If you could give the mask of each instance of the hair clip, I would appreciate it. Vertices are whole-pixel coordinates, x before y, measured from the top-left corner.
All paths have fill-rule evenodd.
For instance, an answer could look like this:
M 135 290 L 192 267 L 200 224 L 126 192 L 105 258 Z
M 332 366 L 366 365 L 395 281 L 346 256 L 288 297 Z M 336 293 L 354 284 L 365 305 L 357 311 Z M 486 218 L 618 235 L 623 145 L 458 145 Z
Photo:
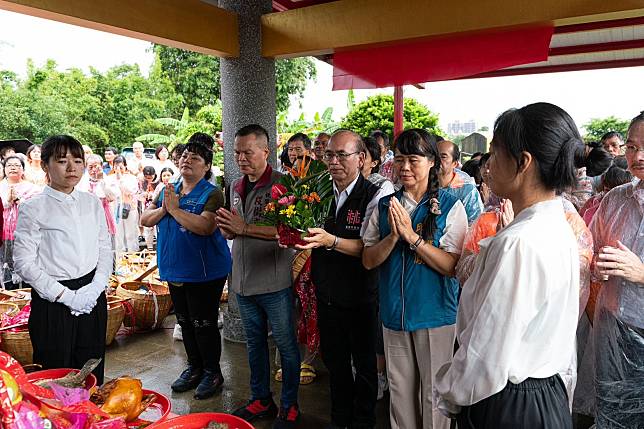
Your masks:
M 430 201 L 430 212 L 435 215 L 439 215 L 442 213 L 441 211 L 439 202 L 437 198 L 431 198 Z

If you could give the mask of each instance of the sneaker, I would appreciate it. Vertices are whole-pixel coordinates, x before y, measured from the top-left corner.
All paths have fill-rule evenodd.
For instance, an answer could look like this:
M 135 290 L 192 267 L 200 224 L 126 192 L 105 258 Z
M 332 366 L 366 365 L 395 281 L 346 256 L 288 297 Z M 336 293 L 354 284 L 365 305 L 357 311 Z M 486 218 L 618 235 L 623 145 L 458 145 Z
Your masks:
M 203 370 L 189 365 L 187 369 L 183 371 L 179 378 L 172 383 L 171 388 L 173 391 L 179 393 L 194 389 L 199 385 L 203 376 Z
M 224 379 L 221 373 L 206 369 L 204 372 L 200 382 L 196 389 L 194 396 L 195 399 L 206 399 L 214 395 L 217 391 L 223 385 Z
M 387 377 L 385 373 L 378 373 L 378 389 L 377 400 L 381 400 L 384 396 L 384 392 L 388 390 L 388 381 Z
M 298 405 L 294 404 L 287 408 L 281 407 L 278 414 L 277 418 L 274 423 L 273 429 L 289 429 L 295 427 L 296 423 L 299 419 L 300 414 Z
M 277 407 L 271 396 L 270 398 L 262 400 L 257 399 L 255 400 L 251 400 L 245 405 L 239 408 L 232 413 L 235 416 L 239 417 L 248 422 L 251 422 L 256 419 L 267 417 L 275 417 L 278 413 Z
M 173 339 L 176 340 L 181 341 L 183 340 L 182 335 L 182 329 L 180 325 L 176 323 L 173 332 Z

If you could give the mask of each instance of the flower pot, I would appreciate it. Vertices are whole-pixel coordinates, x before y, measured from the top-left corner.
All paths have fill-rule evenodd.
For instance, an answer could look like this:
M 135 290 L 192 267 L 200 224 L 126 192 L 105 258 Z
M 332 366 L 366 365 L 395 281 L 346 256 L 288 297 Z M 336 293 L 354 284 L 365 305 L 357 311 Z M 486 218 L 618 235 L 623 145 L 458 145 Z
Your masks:
M 292 247 L 296 245 L 304 245 L 309 244 L 302 238 L 308 234 L 306 231 L 302 231 L 288 226 L 280 223 L 277 227 L 279 239 L 278 241 L 280 245 Z

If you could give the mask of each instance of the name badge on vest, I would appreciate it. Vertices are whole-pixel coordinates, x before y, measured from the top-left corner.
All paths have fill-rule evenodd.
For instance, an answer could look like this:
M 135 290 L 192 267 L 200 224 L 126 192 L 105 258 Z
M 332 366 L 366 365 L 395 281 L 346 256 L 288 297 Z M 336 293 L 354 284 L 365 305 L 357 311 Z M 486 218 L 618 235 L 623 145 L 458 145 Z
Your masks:
M 348 210 L 347 214 L 346 223 L 346 230 L 360 230 L 362 225 L 362 221 L 360 211 L 356 210 Z

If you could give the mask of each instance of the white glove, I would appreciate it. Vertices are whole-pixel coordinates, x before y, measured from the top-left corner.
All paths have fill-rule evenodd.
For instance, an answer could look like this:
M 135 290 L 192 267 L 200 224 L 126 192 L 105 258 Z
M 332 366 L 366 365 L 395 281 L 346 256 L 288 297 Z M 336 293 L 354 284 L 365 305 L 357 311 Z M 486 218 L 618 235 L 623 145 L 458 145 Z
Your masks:
M 76 291 L 72 291 L 66 287 L 62 295 L 57 301 L 69 307 L 73 315 L 87 314 L 90 313 L 96 303 L 96 299 L 93 296 L 93 294 L 83 288 Z

